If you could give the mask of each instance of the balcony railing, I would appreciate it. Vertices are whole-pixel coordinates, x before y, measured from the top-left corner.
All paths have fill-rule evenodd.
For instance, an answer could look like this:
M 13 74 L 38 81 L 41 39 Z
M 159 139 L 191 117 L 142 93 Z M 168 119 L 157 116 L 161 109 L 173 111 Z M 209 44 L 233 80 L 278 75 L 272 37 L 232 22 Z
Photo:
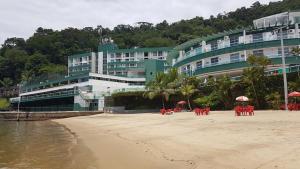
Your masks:
M 242 43 L 241 42 L 237 44 L 230 45 L 218 45 L 218 48 L 215 50 L 211 50 L 211 48 L 206 48 L 206 49 L 202 47 L 196 48 L 191 51 L 186 52 L 184 56 L 182 57 L 177 58 L 176 63 L 188 58 L 201 54 L 206 53 L 217 50 L 231 47 L 235 47 L 240 45 L 251 44 L 261 42 L 265 42 L 278 40 L 282 39 L 280 37 L 280 35 L 274 35 L 265 37 L 256 39 L 249 39 Z M 282 38 L 287 39 L 291 39 L 300 38 L 300 34 L 295 32 L 296 33 L 289 33 L 283 36 L 285 37 Z
M 249 66 L 245 60 L 239 60 L 241 61 L 237 61 L 231 62 L 233 61 L 223 62 L 219 62 L 218 64 L 210 65 L 212 64 L 205 65 L 205 66 L 201 68 L 197 68 L 188 72 L 181 72 L 188 75 L 192 75 L 206 73 L 218 71 L 220 71 L 232 69 L 241 68 Z M 300 64 L 300 57 L 298 56 L 287 55 L 286 60 L 286 64 Z M 281 56 L 279 55 L 273 55 L 271 56 L 268 57 L 272 60 L 272 64 L 281 64 Z

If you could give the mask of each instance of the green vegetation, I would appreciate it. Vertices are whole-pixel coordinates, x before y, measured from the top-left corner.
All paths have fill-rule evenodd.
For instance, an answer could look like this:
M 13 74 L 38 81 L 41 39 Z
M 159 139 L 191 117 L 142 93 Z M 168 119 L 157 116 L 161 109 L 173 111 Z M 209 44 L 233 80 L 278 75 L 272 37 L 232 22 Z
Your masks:
M 242 95 L 247 95 L 250 99 L 250 104 L 255 106 L 256 109 L 265 109 L 269 108 L 278 109 L 283 102 L 283 88 L 282 75 L 270 76 L 265 75 L 266 66 L 272 63 L 266 56 L 252 56 L 247 57 L 247 61 L 250 66 L 244 69 L 241 80 L 232 82 L 229 76 L 225 75 L 216 79 L 212 77 L 210 77 L 206 80 L 195 77 L 189 77 L 181 75 L 178 75 L 176 69 L 171 69 L 167 74 L 159 73 L 155 79 L 147 84 L 147 90 L 144 95 L 150 98 L 163 97 L 163 108 L 166 103 L 170 106 L 168 108 L 176 106 L 177 101 L 186 99 L 190 110 L 194 107 L 199 106 L 204 107 L 208 106 L 213 109 L 224 110 L 228 110 L 233 109 L 235 102 L 235 98 Z M 288 74 L 288 78 L 290 86 L 290 92 L 294 89 L 299 89 L 299 72 Z
M 252 25 L 252 20 L 262 17 L 286 11 L 300 9 L 300 0 L 284 0 L 277 2 L 270 2 L 267 6 L 256 2 L 250 8 L 242 7 L 234 11 L 215 16 L 211 16 L 207 19 L 198 16 L 189 20 L 183 20 L 170 24 L 166 21 L 153 25 L 152 23 L 142 22 L 137 23 L 137 26 L 125 25 L 119 25 L 112 29 L 106 28 L 99 26 L 96 28 L 88 27 L 81 29 L 69 28 L 59 31 L 42 28 L 38 28 L 34 34 L 29 39 L 25 40 L 21 38 L 9 38 L 5 41 L 0 50 L 0 80 L 6 78 L 10 78 L 14 86 L 22 80 L 29 80 L 42 74 L 55 73 L 62 73 L 66 72 L 67 56 L 80 52 L 96 50 L 99 42 L 99 30 L 102 30 L 102 37 L 111 37 L 120 48 L 145 47 L 170 46 L 174 46 L 195 38 L 215 33 L 238 28 L 247 27 Z
M 5 98 L 0 98 L 0 111 L 3 110 L 8 110 L 10 105 L 9 101 Z

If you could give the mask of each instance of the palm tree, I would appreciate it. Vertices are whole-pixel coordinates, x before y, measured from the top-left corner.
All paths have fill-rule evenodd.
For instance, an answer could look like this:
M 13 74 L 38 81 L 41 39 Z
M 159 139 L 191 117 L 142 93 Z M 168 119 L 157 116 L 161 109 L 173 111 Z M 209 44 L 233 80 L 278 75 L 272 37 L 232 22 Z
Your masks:
M 292 54 L 296 56 L 299 56 L 300 54 L 300 50 L 299 46 L 292 48 Z
M 5 91 L 4 94 L 5 96 L 9 96 L 10 95 L 8 91 L 9 91 L 10 87 L 13 85 L 13 81 L 9 78 L 3 78 L 3 80 L 0 80 L 0 83 L 2 87 L 3 87 Z
M 190 102 L 190 97 L 195 93 L 197 89 L 194 89 L 196 88 L 192 85 L 186 84 L 187 85 L 182 85 L 184 86 L 180 87 L 180 91 L 182 95 L 186 97 L 188 104 L 190 110 L 192 110 Z
M 219 100 L 222 101 L 226 109 L 231 109 L 233 105 L 232 106 L 233 100 L 232 92 L 233 84 L 229 76 L 225 75 L 223 76 L 217 80 L 216 85 L 216 93 Z
M 265 97 L 267 101 L 271 105 L 273 109 L 279 109 L 281 102 L 281 96 L 279 92 L 274 92 L 270 94 L 269 94 Z
M 179 75 L 177 69 L 173 68 L 172 68 L 165 74 L 162 72 L 157 73 L 153 81 L 149 82 L 146 86 L 147 91 L 143 95 L 151 99 L 152 99 L 158 96 L 160 96 L 162 99 L 162 105 L 164 109 L 165 107 L 165 101 L 169 101 L 169 99 L 170 95 L 174 94 L 177 92 L 180 85 Z
M 248 57 L 247 61 L 250 66 L 249 68 L 244 69 L 242 78 L 242 82 L 247 86 L 246 88 L 248 92 L 248 94 L 253 96 L 258 107 L 262 106 L 261 102 L 265 99 L 265 95 L 267 92 L 265 70 L 267 66 L 271 63 L 270 59 L 264 56 L 256 56 L 252 55 Z
M 149 82 L 146 86 L 147 90 L 144 94 L 146 96 L 151 99 L 156 98 L 154 97 L 160 96 L 162 100 L 162 107 L 165 108 L 165 105 L 164 100 L 166 100 L 167 101 L 169 97 L 168 93 L 166 91 L 166 85 L 167 87 L 166 80 L 166 75 L 162 72 L 158 72 L 160 73 L 157 73 L 154 80 Z

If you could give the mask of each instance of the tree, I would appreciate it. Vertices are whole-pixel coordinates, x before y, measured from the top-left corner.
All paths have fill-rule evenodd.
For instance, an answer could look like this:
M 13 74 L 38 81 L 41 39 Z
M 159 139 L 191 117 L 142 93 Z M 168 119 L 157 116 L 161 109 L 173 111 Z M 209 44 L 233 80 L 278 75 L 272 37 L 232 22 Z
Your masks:
M 11 49 L 7 49 L 3 57 L 0 58 L 0 79 L 2 79 L 5 77 L 10 77 L 13 81 L 14 82 L 18 83 L 19 82 L 21 78 L 21 74 L 24 69 L 24 66 L 28 58 L 26 51 L 13 48 Z
M 42 74 L 41 70 L 46 66 L 50 63 L 49 62 L 46 57 L 46 56 L 39 53 L 36 53 L 32 55 L 28 58 L 27 64 L 26 62 L 25 66 L 25 70 L 27 70 L 27 71 L 32 73 L 31 77 L 36 77 L 41 75 Z
M 233 101 L 234 99 L 232 95 L 233 82 L 231 80 L 229 76 L 225 75 L 218 79 L 217 79 L 216 83 L 216 87 L 217 89 L 215 91 L 217 96 L 219 101 L 220 100 L 224 105 L 225 109 L 232 109 L 233 105 Z
M 247 93 L 250 97 L 254 98 L 256 106 L 259 108 L 263 108 L 266 93 L 268 93 L 267 87 L 266 84 L 267 79 L 265 75 L 265 67 L 271 63 L 271 60 L 264 56 L 256 56 L 252 55 L 248 57 L 247 61 L 250 66 L 250 67 L 243 69 L 242 82 L 245 84 Z
M 272 93 L 265 96 L 267 97 L 265 97 L 267 101 L 272 107 L 274 109 L 279 109 L 281 104 L 281 96 L 279 92 L 274 92 Z
M 5 90 L 4 94 L 6 97 L 10 96 L 9 92 L 7 91 L 9 91 L 11 86 L 12 86 L 13 82 L 11 79 L 6 77 L 7 78 L 5 78 L 2 80 L 0 80 L 0 84 L 4 89 Z
M 8 89 L 10 87 L 12 87 L 10 86 L 14 83 L 13 82 L 10 78 L 5 77 L 7 78 L 5 78 L 2 80 L 0 80 L 0 82 L 1 86 L 5 88 L 6 89 Z
M 192 110 L 192 108 L 190 102 L 190 98 L 196 91 L 195 87 L 192 85 L 187 85 L 189 84 L 185 85 L 184 85 L 180 87 L 180 91 L 182 95 L 186 97 L 188 104 L 190 110 Z
M 166 75 L 162 72 L 158 72 L 160 73 L 157 73 L 154 80 L 150 82 L 146 85 L 147 90 L 144 95 L 151 99 L 156 98 L 154 97 L 160 96 L 162 101 L 162 107 L 165 108 L 165 100 L 167 101 L 169 98 L 169 94 L 170 93 L 166 92 L 166 85 L 167 87 L 166 80 Z

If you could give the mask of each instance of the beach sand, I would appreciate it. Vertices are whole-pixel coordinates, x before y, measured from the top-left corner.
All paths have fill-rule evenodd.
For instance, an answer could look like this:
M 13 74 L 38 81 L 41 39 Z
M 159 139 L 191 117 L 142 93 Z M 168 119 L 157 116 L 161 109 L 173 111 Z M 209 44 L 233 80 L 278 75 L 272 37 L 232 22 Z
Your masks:
M 290 169 L 298 169 L 300 165 L 300 112 L 270 111 L 256 111 L 255 116 L 235 117 L 233 111 L 216 111 L 207 116 L 196 116 L 191 112 L 181 113 L 177 113 L 173 115 L 165 116 L 157 114 L 104 114 L 85 117 L 78 117 L 66 119 L 54 120 L 64 125 L 77 135 L 80 140 L 91 150 L 96 158 L 96 162 L 101 169 L 220 169 L 267 169 L 271 168 Z

